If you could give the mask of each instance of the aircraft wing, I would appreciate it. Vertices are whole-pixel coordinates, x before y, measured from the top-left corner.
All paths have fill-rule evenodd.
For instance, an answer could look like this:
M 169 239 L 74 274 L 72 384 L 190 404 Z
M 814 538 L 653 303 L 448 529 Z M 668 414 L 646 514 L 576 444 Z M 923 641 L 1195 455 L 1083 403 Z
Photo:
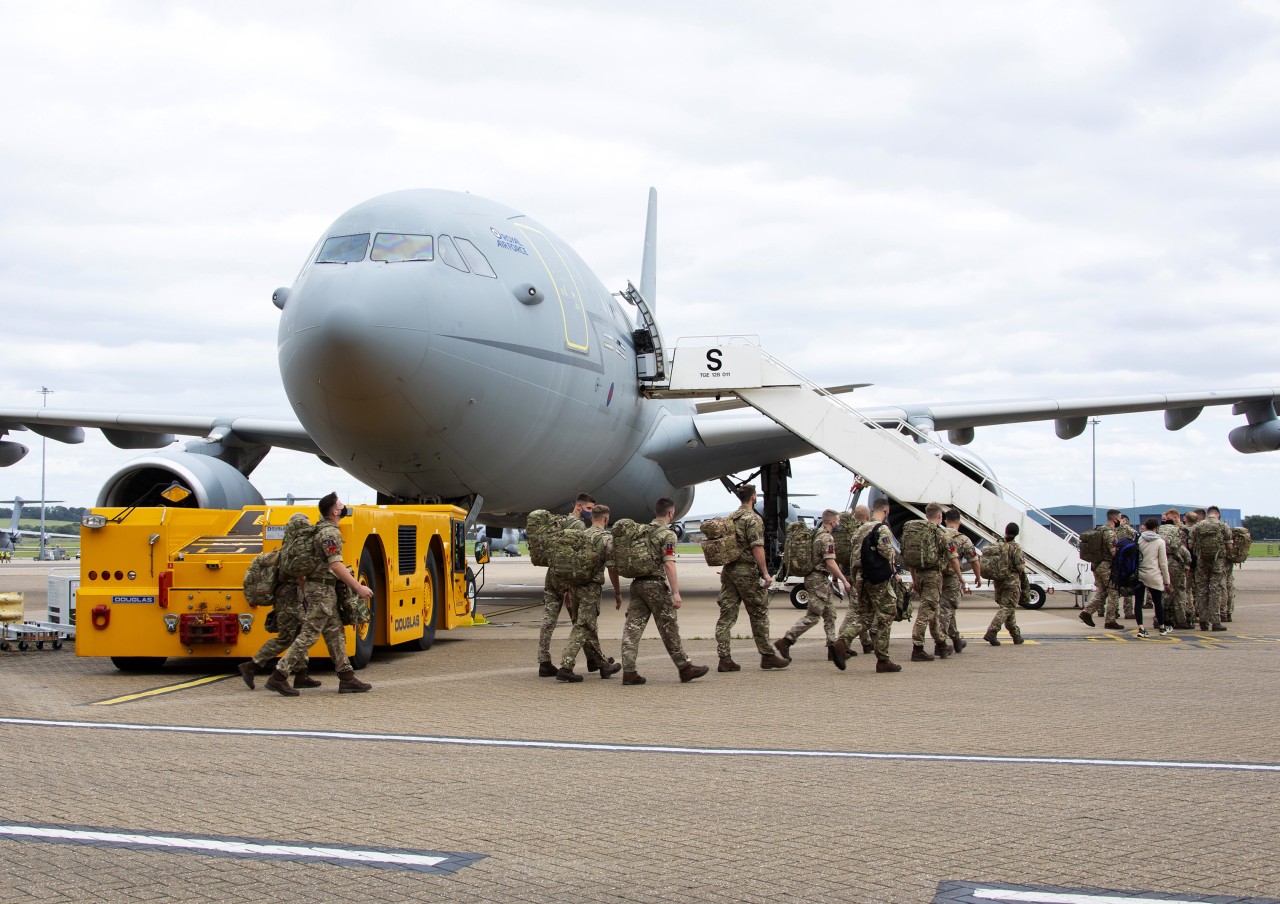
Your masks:
M 111 444 L 124 449 L 162 448 L 173 442 L 177 435 L 203 437 L 215 441 L 233 438 L 246 444 L 278 447 L 316 454 L 323 454 L 298 421 L 227 416 L 202 416 L 142 413 L 121 413 L 33 408 L 0 408 L 0 437 L 10 431 L 29 430 L 47 438 L 66 443 L 83 443 L 85 428 L 100 429 Z
M 1229 405 L 1246 420 L 1228 434 L 1232 446 L 1241 452 L 1280 451 L 1280 424 L 1274 403 L 1280 398 L 1280 388 L 1247 389 L 1059 400 L 1047 399 L 959 402 L 864 408 L 859 413 L 889 428 L 906 422 L 926 431 L 947 431 L 949 441 L 956 446 L 972 442 L 977 427 L 1053 420 L 1056 435 L 1068 440 L 1083 433 L 1091 416 L 1163 410 L 1166 429 L 1178 430 L 1193 422 L 1205 407 Z M 815 452 L 811 446 L 771 420 L 755 413 L 723 416 L 701 412 L 686 419 L 670 417 L 651 438 L 644 454 L 659 464 L 676 485 L 691 485 L 770 462 Z

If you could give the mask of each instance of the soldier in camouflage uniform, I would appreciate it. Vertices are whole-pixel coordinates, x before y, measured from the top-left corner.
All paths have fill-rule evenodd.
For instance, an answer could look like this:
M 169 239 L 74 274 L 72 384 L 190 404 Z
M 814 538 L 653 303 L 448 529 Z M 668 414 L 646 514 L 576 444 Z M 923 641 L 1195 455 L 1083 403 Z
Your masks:
M 1105 628 L 1123 631 L 1124 627 L 1118 620 L 1119 599 L 1116 591 L 1111 585 L 1111 564 L 1109 558 L 1092 566 L 1095 583 L 1094 591 L 1087 606 L 1079 614 L 1080 619 L 1090 626 L 1094 626 L 1093 615 L 1103 614 L 1105 605 Z M 1121 514 L 1118 510 L 1112 509 L 1107 511 L 1107 523 L 1098 529 L 1103 531 L 1108 549 L 1114 549 L 1116 535 L 1115 530 Z
M 1191 532 L 1191 549 L 1196 558 L 1194 577 L 1196 588 L 1197 613 L 1200 630 L 1227 631 L 1221 621 L 1221 612 L 1226 598 L 1226 576 L 1229 569 L 1232 549 L 1232 537 L 1230 529 L 1220 519 L 1220 512 L 1217 507 L 1210 507 L 1204 520 L 1197 522 Z
M 1177 629 L 1189 629 L 1193 620 L 1187 608 L 1187 582 L 1191 559 L 1179 513 L 1175 508 L 1165 512 L 1157 533 L 1165 540 L 1171 588 L 1164 596 L 1163 606 L 1167 622 Z
M 776 654 L 768 639 L 770 632 L 766 589 L 768 585 L 768 569 L 764 554 L 763 521 L 754 509 L 757 495 L 754 485 L 745 484 L 736 490 L 741 505 L 731 516 L 741 552 L 738 560 L 722 567 L 720 592 L 717 601 L 720 612 L 715 628 L 719 672 L 736 672 L 742 667 L 732 660 L 730 641 L 732 628 L 738 617 L 740 608 L 745 606 L 763 669 L 785 668 L 790 662 Z
M 950 571 L 958 582 L 962 580 L 957 551 L 941 524 L 943 511 L 939 503 L 929 503 L 925 510 L 927 522 L 931 527 L 924 542 L 932 542 L 936 545 L 935 555 L 938 566 L 934 568 L 912 570 L 913 587 L 920 601 L 912 631 L 913 651 L 910 659 L 915 662 L 932 661 L 935 657 L 924 650 L 924 641 L 926 629 L 932 633 L 935 647 L 942 659 L 950 655 L 946 634 L 939 631 L 938 618 L 943 581 L 943 569 Z
M 238 669 L 245 683 L 251 690 L 255 688 L 254 676 L 274 671 L 273 659 L 288 649 L 301 630 L 304 613 L 302 606 L 301 580 L 293 579 L 280 572 L 272 594 L 277 633 L 265 642 L 250 661 L 240 664 Z M 293 684 L 294 688 L 320 687 L 321 682 L 309 676 L 307 662 L 304 658 L 301 671 L 294 673 Z M 304 514 L 296 513 L 289 520 L 308 521 Z
M 874 504 L 871 525 L 868 529 L 868 536 L 874 531 L 876 535 L 874 555 L 887 565 L 888 580 L 874 581 L 871 575 L 879 563 L 862 559 L 860 569 L 861 585 L 860 598 L 865 600 L 865 609 L 871 613 L 871 625 L 864 625 L 861 614 L 851 619 L 847 618 L 833 649 L 833 660 L 837 668 L 843 670 L 854 638 L 869 626 L 874 642 L 874 651 L 877 659 L 876 672 L 897 672 L 902 668 L 889 658 L 889 644 L 892 625 L 897 613 L 897 599 L 892 587 L 896 565 L 896 555 L 891 534 L 886 524 L 890 508 L 888 500 L 880 497 Z
M 540 677 L 557 677 L 558 670 L 551 657 L 550 649 L 552 637 L 562 610 L 567 607 L 571 620 L 576 621 L 576 612 L 569 592 L 571 587 L 549 567 L 544 582 L 544 611 L 540 627 L 537 656 Z M 562 530 L 586 530 L 585 516 L 590 517 L 595 501 L 588 493 L 580 493 L 577 498 L 571 513 L 561 517 Z M 605 658 L 597 640 L 587 642 L 584 646 L 589 671 L 597 671 L 602 663 L 612 664 L 612 660 Z
M 572 671 L 578 654 L 585 644 L 600 648 L 597 624 L 605 571 L 607 570 L 615 595 L 615 609 L 620 609 L 622 600 L 619 578 L 614 563 L 612 537 L 606 530 L 611 512 L 608 506 L 596 503 L 592 510 L 592 525 L 585 530 L 592 539 L 599 563 L 588 584 L 568 584 L 575 617 L 574 625 L 563 653 L 556 679 L 567 682 L 580 682 L 584 677 Z M 607 679 L 621 669 L 621 664 L 600 660 L 599 671 L 601 679 Z
M 839 521 L 839 514 L 830 508 L 822 512 L 822 521 L 811 541 L 813 558 L 816 562 L 814 569 L 803 579 L 809 600 L 806 613 L 775 644 L 779 654 L 789 662 L 789 650 L 801 635 L 821 620 L 824 625 L 830 659 L 834 659 L 834 647 L 837 637 L 835 630 L 835 611 L 832 602 L 832 578 L 844 585 L 847 594 L 852 586 L 838 565 L 832 531 Z
M 655 559 L 662 571 L 654 576 L 637 578 L 632 581 L 622 640 L 623 685 L 643 685 L 647 680 L 637 672 L 638 644 L 651 616 L 668 652 L 678 669 L 681 682 L 688 682 L 707 674 L 709 667 L 694 665 L 684 651 L 679 633 L 676 612 L 682 602 L 678 582 L 675 561 L 676 534 L 669 527 L 674 515 L 675 503 L 665 496 L 655 503 L 655 519 L 651 523 L 652 532 L 650 542 L 654 549 Z
M 995 581 L 995 591 L 998 609 L 983 638 L 992 645 L 1000 645 L 997 635 L 1001 627 L 1006 627 L 1015 644 L 1023 644 L 1023 638 L 1016 622 L 1015 614 L 1019 603 L 1029 597 L 1029 585 L 1022 548 L 1016 541 L 1019 531 L 1018 524 L 1010 522 L 1005 529 L 1004 550 L 1006 570 L 1005 577 Z
M 1115 528 L 1115 543 L 1125 540 L 1138 541 L 1138 533 L 1131 525 L 1128 516 L 1122 513 L 1119 517 L 1119 521 Z M 1120 596 L 1123 606 L 1124 619 L 1134 619 L 1134 594 Z
M 303 606 L 306 614 L 300 631 L 266 683 L 267 687 L 285 696 L 299 696 L 299 691 L 287 683 L 289 674 L 305 669 L 308 651 L 319 637 L 323 637 L 339 679 L 339 693 L 353 693 L 368 691 L 372 685 L 357 679 L 345 651 L 346 637 L 337 609 L 336 581 L 341 581 L 353 592 L 366 601 L 372 599 L 373 593 L 369 587 L 358 583 L 342 560 L 343 541 L 338 527 L 344 508 L 336 493 L 330 493 L 321 499 L 318 506 L 321 517 L 313 541 L 322 563 L 304 579 Z
M 864 505 L 857 505 L 854 510 L 854 517 L 859 523 L 851 538 L 851 553 L 846 572 L 852 587 L 849 597 L 848 609 L 837 636 L 843 634 L 845 627 L 855 622 L 863 625 L 859 637 L 864 653 L 871 653 L 874 647 L 869 628 L 874 619 L 869 600 L 864 598 L 860 573 L 861 567 L 861 545 L 874 526 L 869 508 Z M 849 655 L 855 655 L 851 649 Z
M 955 614 L 963 594 L 971 592 L 961 579 L 949 568 L 943 570 L 943 580 L 938 617 L 938 632 L 950 638 L 954 652 L 960 653 L 968 643 L 960 636 Z M 960 531 L 961 516 L 957 510 L 952 509 L 947 512 L 944 519 L 946 532 L 951 545 L 955 548 L 958 561 L 967 561 L 974 572 L 976 581 L 980 584 L 982 579 L 980 561 L 981 557 L 968 537 Z M 935 654 L 939 654 L 939 648 L 935 645 Z

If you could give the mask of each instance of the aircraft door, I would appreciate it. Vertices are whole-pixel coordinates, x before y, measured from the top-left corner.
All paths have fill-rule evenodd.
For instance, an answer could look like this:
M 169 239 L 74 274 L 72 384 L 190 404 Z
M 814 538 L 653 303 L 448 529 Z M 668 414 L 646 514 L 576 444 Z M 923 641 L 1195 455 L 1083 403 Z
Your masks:
M 524 223 L 515 223 L 517 227 L 534 250 L 553 285 L 562 316 L 565 348 L 585 354 L 590 350 L 589 335 L 583 285 L 574 270 L 572 263 L 563 255 L 553 239 L 540 231 Z

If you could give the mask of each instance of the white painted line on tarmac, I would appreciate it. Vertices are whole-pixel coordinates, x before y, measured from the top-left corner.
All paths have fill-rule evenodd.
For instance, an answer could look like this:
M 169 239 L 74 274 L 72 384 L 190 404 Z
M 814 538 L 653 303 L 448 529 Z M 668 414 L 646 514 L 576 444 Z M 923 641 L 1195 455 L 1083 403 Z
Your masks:
M 490 748 L 503 748 L 733 757 L 765 757 L 923 762 L 941 762 L 1109 767 L 1180 770 L 1208 770 L 1263 773 L 1280 773 L 1280 764 L 1110 759 L 1092 758 L 849 751 L 701 747 L 485 738 L 286 729 L 237 728 L 16 718 L 0 718 L 0 723 L 14 726 L 238 736 L 293 738 L 321 740 L 391 742 Z
M 1004 902 L 1024 902 L 1024 904 L 1141 904 L 1146 901 L 1150 904 L 1205 904 L 1205 899 L 1174 899 L 1078 893 L 1058 893 L 1038 891 L 1024 891 L 987 888 L 971 891 L 972 896 L 977 899 Z
M 42 824 L 0 824 L 0 837 L 19 841 L 65 843 L 112 847 L 137 848 L 256 859 L 282 859 L 436 873 L 450 873 L 479 859 L 477 855 L 434 852 L 387 848 L 350 847 L 298 843 L 283 843 L 257 839 L 181 834 L 159 834 L 92 827 L 72 827 Z

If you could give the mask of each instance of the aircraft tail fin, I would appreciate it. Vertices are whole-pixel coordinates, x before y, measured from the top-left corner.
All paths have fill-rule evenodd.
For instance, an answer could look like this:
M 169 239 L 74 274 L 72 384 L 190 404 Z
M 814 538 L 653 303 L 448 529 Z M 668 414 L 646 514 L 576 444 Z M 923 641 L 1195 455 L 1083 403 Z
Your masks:
M 641 276 L 640 293 L 652 311 L 656 306 L 656 277 L 657 255 L 656 245 L 657 215 L 657 197 L 656 188 L 651 187 L 649 191 L 648 205 Z
M 14 496 L 10 530 L 11 535 L 16 538 L 20 527 L 20 522 L 21 512 L 24 501 L 21 497 Z

